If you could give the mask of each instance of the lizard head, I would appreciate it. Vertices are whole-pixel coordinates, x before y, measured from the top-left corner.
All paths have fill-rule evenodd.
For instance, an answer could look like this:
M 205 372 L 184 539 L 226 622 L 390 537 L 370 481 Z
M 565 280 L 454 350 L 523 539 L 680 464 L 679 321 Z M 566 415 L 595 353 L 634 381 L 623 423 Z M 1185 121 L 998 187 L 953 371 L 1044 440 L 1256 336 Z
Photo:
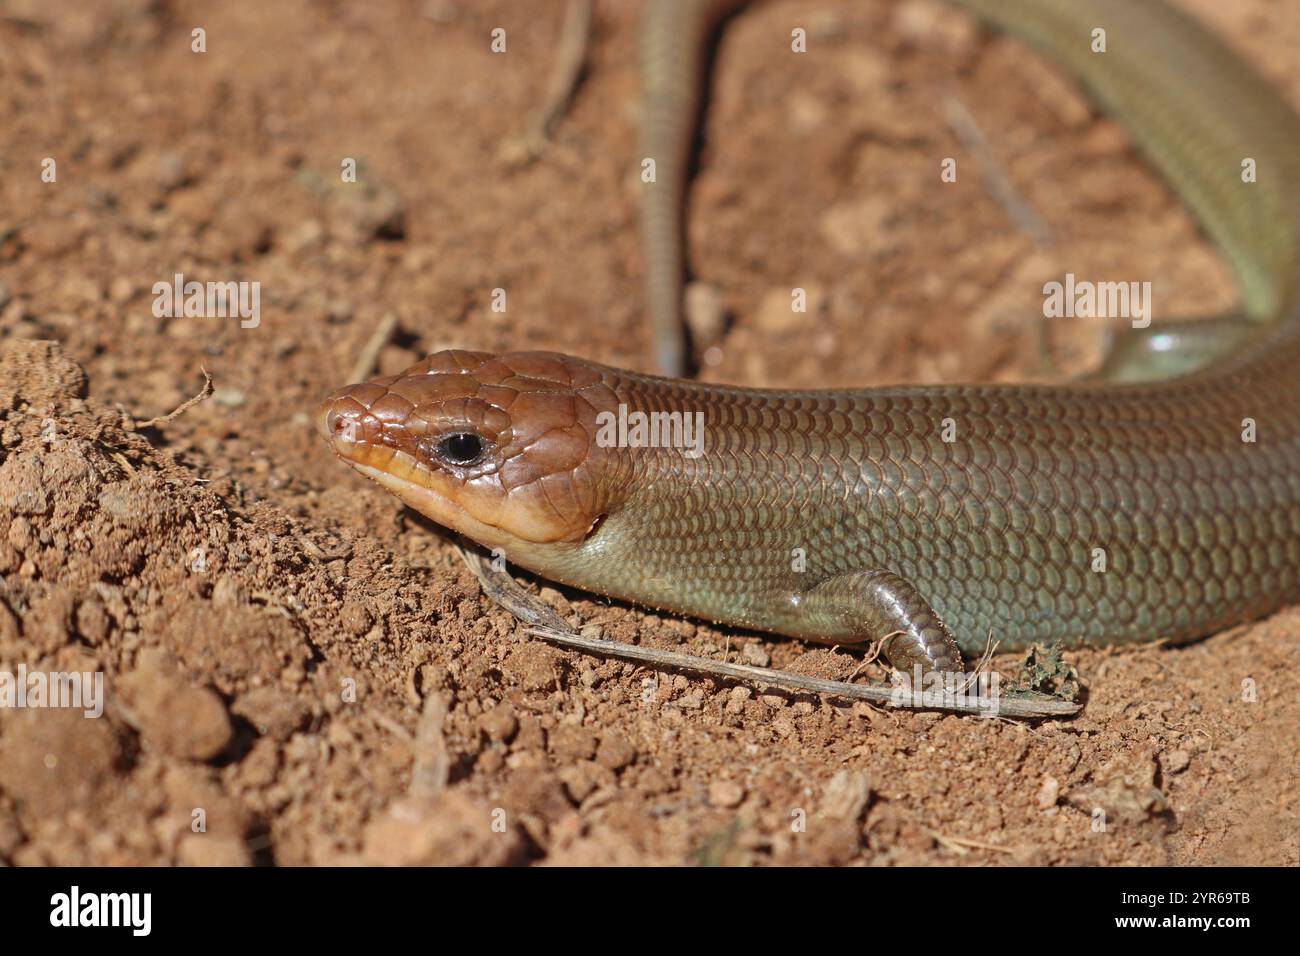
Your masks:
M 399 374 L 341 388 L 323 401 L 316 414 L 317 429 L 338 456 L 430 519 L 489 547 L 516 548 L 583 540 L 603 515 L 611 486 L 608 463 L 596 441 L 598 411 L 614 400 L 600 367 L 562 355 L 541 352 L 491 353 L 450 350 L 436 353 Z

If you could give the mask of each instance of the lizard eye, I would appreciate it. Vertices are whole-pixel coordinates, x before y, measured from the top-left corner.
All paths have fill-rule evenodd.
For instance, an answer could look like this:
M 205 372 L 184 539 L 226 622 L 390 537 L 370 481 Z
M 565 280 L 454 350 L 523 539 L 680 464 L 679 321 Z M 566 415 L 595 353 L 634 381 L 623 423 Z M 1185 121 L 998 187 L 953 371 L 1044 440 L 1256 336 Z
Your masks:
M 473 465 L 482 459 L 486 451 L 486 443 L 480 436 L 471 432 L 461 432 L 447 435 L 438 440 L 433 449 L 435 455 L 445 463 L 461 467 Z

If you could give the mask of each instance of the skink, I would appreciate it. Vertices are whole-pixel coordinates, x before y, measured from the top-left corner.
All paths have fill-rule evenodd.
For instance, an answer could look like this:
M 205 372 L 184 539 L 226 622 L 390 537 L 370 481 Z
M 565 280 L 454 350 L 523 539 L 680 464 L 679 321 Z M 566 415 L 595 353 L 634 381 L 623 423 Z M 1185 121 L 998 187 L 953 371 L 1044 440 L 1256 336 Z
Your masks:
M 962 4 L 1041 47 L 1077 72 L 1179 190 L 1240 275 L 1244 315 L 1218 326 L 1224 335 L 1184 336 L 1199 356 L 1232 354 L 1171 381 L 1023 386 L 908 387 L 837 391 L 737 389 L 638 374 L 552 353 L 439 352 L 398 375 L 340 389 L 321 404 L 316 425 L 338 456 L 424 514 L 546 577 L 598 593 L 725 623 L 826 642 L 861 643 L 882 639 L 893 666 L 953 671 L 992 634 L 1009 650 L 1041 639 L 1096 645 L 1162 638 L 1185 641 L 1267 613 L 1300 598 L 1300 121 L 1282 98 L 1195 21 L 1153 0 L 971 0 Z M 659 3 L 645 21 L 647 31 L 681 30 L 674 45 L 664 35 L 646 36 L 646 51 L 675 49 L 693 87 L 715 4 Z M 1113 364 L 1113 380 L 1156 369 L 1150 339 L 1141 339 Z M 668 244 L 677 264 L 664 280 L 680 295 L 680 246 Z M 683 140 L 675 133 L 662 152 L 680 166 Z M 1249 157 L 1259 171 L 1257 183 L 1242 182 L 1242 162 Z M 1107 53 L 1091 51 L 1096 27 L 1107 31 Z M 1165 325 L 1166 344 L 1180 342 L 1180 329 Z M 650 227 L 651 246 L 674 229 Z

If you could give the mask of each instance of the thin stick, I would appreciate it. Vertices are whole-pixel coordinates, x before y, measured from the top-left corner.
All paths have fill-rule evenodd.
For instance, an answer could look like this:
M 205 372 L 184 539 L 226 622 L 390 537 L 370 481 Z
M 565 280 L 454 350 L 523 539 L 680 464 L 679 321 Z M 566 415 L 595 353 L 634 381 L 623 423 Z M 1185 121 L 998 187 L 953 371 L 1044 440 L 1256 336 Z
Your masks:
M 360 382 L 370 377 L 378 362 L 379 353 L 389 343 L 398 324 L 398 314 L 390 311 L 382 317 L 364 346 L 360 351 L 347 381 Z
M 560 32 L 560 43 L 548 82 L 544 104 L 534 128 L 534 137 L 543 140 L 549 138 L 557 121 L 564 113 L 576 87 L 586 56 L 592 16 L 592 0 L 569 0 Z
M 566 111 L 581 76 L 589 41 L 592 16 L 592 0 L 569 0 L 559 34 L 558 48 L 551 69 L 543 102 L 529 127 L 522 135 L 503 144 L 500 155 L 507 165 L 518 166 L 535 160 L 546 148 L 555 126 Z
M 460 554 L 482 585 L 487 597 L 526 625 L 525 632 L 555 643 L 596 654 L 739 680 L 754 684 L 867 701 L 888 705 L 901 702 L 905 705 L 958 712 L 1021 717 L 1067 716 L 1078 712 L 1080 704 L 1060 700 L 974 697 L 954 698 L 939 692 L 914 693 L 910 690 L 902 693 L 886 685 L 864 685 L 814 678 L 788 672 L 725 662 L 647 647 L 583 636 L 573 631 L 554 610 L 524 590 L 506 572 L 497 570 L 477 552 L 469 550 L 457 543 Z
M 447 710 L 442 694 L 434 693 L 426 698 L 415 736 L 415 756 L 409 793 L 413 796 L 426 799 L 444 790 L 448 782 L 450 762 L 445 743 L 444 726 Z
M 552 642 L 603 655 L 741 680 L 756 684 L 895 705 L 901 700 L 903 705 L 965 713 L 983 714 L 996 713 L 1001 716 L 1026 717 L 1064 716 L 1079 712 L 1080 704 L 1065 701 L 978 697 L 955 699 L 938 692 L 926 692 L 915 695 L 909 691 L 899 694 L 893 687 L 882 685 L 862 685 L 822 679 L 766 668 L 727 663 L 663 650 L 579 635 L 571 631 L 534 626 L 526 628 L 526 632 Z
M 1015 853 L 1014 848 L 988 843 L 981 841 L 942 834 L 932 829 L 926 828 L 930 835 L 936 840 L 943 844 L 951 850 L 960 854 L 966 854 L 966 848 L 981 849 L 1004 853 Z
M 954 95 L 946 101 L 945 119 L 963 146 L 974 155 L 982 173 L 985 184 L 992 197 L 1003 209 L 1014 224 L 1031 238 L 1039 248 L 1046 248 L 1052 245 L 1052 236 L 1049 228 L 1015 187 L 1006 173 L 1002 162 L 988 141 L 974 116 L 961 99 Z M 1039 365 L 1050 374 L 1058 370 L 1046 321 L 1041 319 L 1033 325 L 1034 343 Z
M 961 686 L 958 692 L 963 692 L 973 684 L 978 678 L 979 674 L 988 668 L 999 642 L 992 642 L 992 633 L 991 628 L 986 638 L 986 646 L 982 656 L 973 668 L 971 674 Z
M 172 421 L 192 407 L 204 401 L 213 394 L 213 378 L 201 365 L 201 370 L 205 378 L 205 383 L 199 393 L 187 400 L 171 412 L 163 416 L 153 418 L 143 422 L 137 422 L 135 426 L 137 430 L 154 426 Z
M 993 197 L 1016 225 L 1039 245 L 1045 247 L 1052 243 L 1050 230 L 1016 189 L 1004 171 L 1002 165 L 971 112 L 957 96 L 951 96 L 946 103 L 945 119 L 963 146 L 974 155 L 983 175 L 987 187 Z

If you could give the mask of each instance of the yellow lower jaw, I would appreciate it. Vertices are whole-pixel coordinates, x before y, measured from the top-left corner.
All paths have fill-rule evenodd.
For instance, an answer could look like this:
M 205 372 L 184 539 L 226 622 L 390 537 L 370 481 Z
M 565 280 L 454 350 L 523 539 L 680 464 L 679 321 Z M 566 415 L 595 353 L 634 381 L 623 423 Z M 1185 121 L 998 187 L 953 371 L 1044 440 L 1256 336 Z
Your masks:
M 525 504 L 517 501 L 490 502 L 491 507 L 479 510 L 486 517 L 501 519 L 498 523 L 478 517 L 453 497 L 430 488 L 426 480 L 427 474 L 414 459 L 399 450 L 381 445 L 351 444 L 340 447 L 336 444 L 336 453 L 367 478 L 374 480 L 413 509 L 441 525 L 463 534 L 488 547 L 503 547 L 515 552 L 528 547 L 581 540 L 590 529 L 590 524 L 577 529 L 559 526 L 531 513 Z
M 488 537 L 505 539 L 511 537 L 499 529 L 479 521 L 472 516 L 460 505 L 443 496 L 436 494 L 420 484 L 395 473 L 392 469 L 393 462 L 386 468 L 378 468 L 350 460 L 354 468 L 363 475 L 378 483 L 414 510 L 443 526 L 485 543 Z

